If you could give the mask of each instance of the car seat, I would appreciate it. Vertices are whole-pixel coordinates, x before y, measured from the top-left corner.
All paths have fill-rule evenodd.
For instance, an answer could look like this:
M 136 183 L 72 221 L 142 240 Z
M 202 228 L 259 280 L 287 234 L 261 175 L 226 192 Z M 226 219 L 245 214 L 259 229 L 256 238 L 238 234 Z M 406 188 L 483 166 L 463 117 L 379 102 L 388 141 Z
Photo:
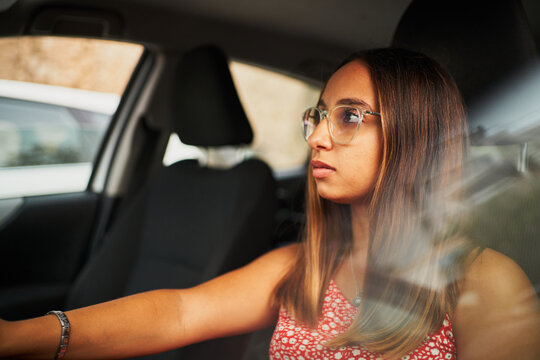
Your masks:
M 102 245 L 77 278 L 68 298 L 67 308 L 71 309 L 113 299 L 122 296 L 159 288 L 187 288 L 201 283 L 245 264 L 271 248 L 274 230 L 274 218 L 277 207 L 274 178 L 269 167 L 261 160 L 250 158 L 233 165 L 212 167 L 195 160 L 183 160 L 163 168 L 139 189 L 116 219 L 106 234 Z M 230 74 L 225 53 L 213 46 L 204 46 L 188 52 L 181 58 L 174 76 L 173 87 L 170 92 L 171 108 L 170 131 L 178 134 L 183 143 L 207 148 L 246 145 L 252 141 L 252 131 L 237 94 Z M 218 353 L 222 359 L 239 359 L 248 340 L 244 335 L 230 338 L 215 340 L 144 358 L 155 359 L 198 359 L 211 358 L 211 353 Z

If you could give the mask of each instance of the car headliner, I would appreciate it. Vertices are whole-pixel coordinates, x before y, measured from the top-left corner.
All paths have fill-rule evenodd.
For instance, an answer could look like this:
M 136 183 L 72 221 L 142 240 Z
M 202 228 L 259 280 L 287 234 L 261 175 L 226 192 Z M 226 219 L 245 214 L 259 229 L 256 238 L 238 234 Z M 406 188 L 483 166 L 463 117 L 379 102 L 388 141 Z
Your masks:
M 99 36 L 107 38 L 134 41 L 165 51 L 181 51 L 202 43 L 214 43 L 222 47 L 230 56 L 317 79 L 322 65 L 332 66 L 352 50 L 386 46 L 390 45 L 394 31 L 411 0 L 293 0 L 256 1 L 236 0 L 221 1 L 217 0 L 65 0 L 60 2 L 45 0 L 11 0 L 0 2 L 0 35 L 4 36 L 28 34 L 35 35 L 50 35 L 54 34 Z M 71 9 L 90 9 L 96 11 L 96 19 L 92 19 L 92 14 L 72 12 L 73 16 L 69 20 L 65 13 L 62 19 L 64 26 L 59 26 L 57 19 L 52 22 L 40 13 L 47 5 Z M 540 44 L 540 4 L 534 0 L 524 0 L 523 3 L 537 44 Z M 96 34 L 94 30 L 88 32 L 88 27 L 72 26 L 76 16 L 90 22 L 102 22 Z M 489 15 L 489 2 L 485 2 L 486 14 Z

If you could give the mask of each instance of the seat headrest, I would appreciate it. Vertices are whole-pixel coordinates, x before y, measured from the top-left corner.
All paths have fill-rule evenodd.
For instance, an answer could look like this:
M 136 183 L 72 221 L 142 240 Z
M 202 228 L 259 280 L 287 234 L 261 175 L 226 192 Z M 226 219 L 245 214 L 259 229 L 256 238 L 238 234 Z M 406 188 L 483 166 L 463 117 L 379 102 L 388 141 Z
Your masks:
M 206 147 L 233 146 L 252 143 L 253 135 L 252 130 L 240 101 L 229 70 L 228 61 L 225 53 L 215 46 L 208 45 L 199 47 L 185 53 L 179 63 L 173 81 L 172 102 L 172 130 L 178 134 L 182 142 L 189 145 Z
M 392 46 L 406 48 L 420 52 L 432 57 L 440 63 L 452 74 L 460 89 L 467 105 L 471 105 L 482 97 L 485 93 L 518 70 L 533 61 L 536 57 L 535 43 L 527 22 L 521 2 L 517 0 L 414 0 L 402 16 L 394 35 Z

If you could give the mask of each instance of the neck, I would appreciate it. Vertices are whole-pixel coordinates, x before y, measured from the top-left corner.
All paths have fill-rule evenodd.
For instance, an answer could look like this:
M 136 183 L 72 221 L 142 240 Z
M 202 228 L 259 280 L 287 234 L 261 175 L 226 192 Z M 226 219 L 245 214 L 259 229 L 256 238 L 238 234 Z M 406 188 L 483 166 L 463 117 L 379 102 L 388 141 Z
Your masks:
M 351 218 L 352 222 L 353 244 L 353 255 L 360 253 L 367 254 L 369 243 L 369 222 L 370 218 L 368 212 L 367 206 L 363 205 L 351 205 Z
M 369 241 L 369 213 L 366 207 L 351 204 L 351 215 L 353 243 L 352 254 L 347 254 L 342 260 L 338 271 L 333 277 L 341 290 L 354 305 L 354 303 L 359 291 L 362 291 L 364 284 L 364 278 L 367 264 Z

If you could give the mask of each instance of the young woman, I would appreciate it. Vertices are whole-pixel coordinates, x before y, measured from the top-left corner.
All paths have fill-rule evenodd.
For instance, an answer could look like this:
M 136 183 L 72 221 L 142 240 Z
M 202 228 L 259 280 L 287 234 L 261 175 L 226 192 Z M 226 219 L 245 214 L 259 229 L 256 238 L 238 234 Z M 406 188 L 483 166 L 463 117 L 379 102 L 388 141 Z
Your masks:
M 456 359 L 536 359 L 539 355 L 540 312 L 538 300 L 528 279 L 517 265 L 505 256 L 489 249 L 474 249 L 459 232 L 461 221 L 453 205 L 460 201 L 459 180 L 466 149 L 465 116 L 457 88 L 448 74 L 429 58 L 403 50 L 381 49 L 354 54 L 334 73 L 325 86 L 317 106 L 306 111 L 303 118 L 304 134 L 312 151 L 308 177 L 307 223 L 303 242 L 272 251 L 244 267 L 191 289 L 152 291 L 81 309 L 59 314 L 15 322 L 0 321 L 0 357 L 29 358 L 104 359 L 128 357 L 164 351 L 207 339 L 253 331 L 277 323 L 270 347 L 271 359 Z M 70 325 L 69 350 L 58 344 L 62 328 L 66 339 L 67 320 Z

